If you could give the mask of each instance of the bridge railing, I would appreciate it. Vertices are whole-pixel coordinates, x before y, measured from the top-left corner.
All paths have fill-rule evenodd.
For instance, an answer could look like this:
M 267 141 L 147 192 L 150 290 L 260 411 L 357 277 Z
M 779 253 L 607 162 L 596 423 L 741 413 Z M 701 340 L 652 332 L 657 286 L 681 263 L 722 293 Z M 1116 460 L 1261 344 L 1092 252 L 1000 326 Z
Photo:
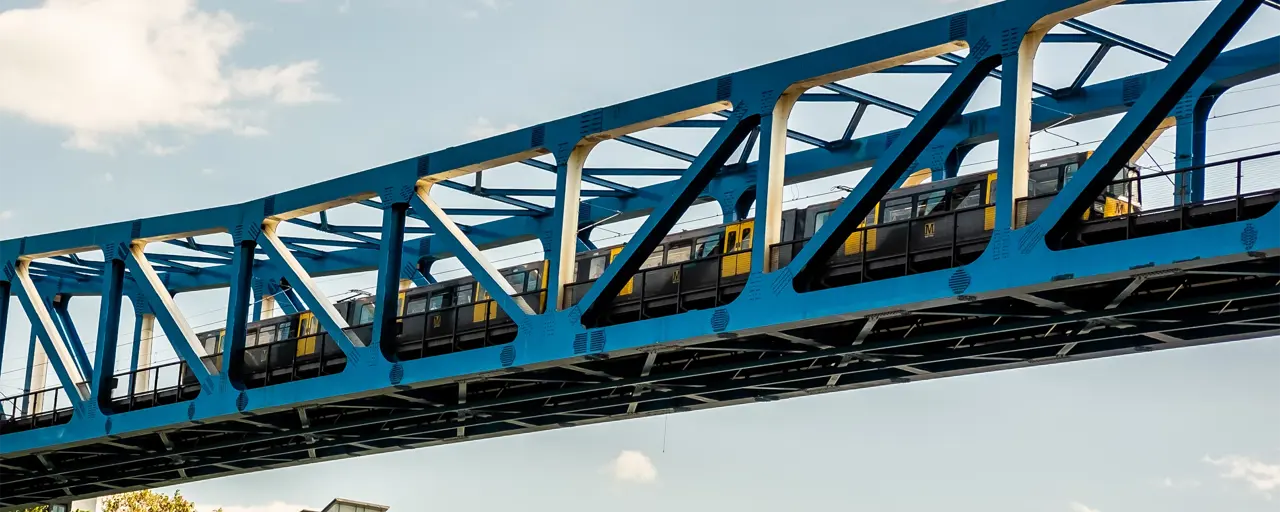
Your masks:
M 25 430 L 65 423 L 70 420 L 72 413 L 72 403 L 61 386 L 42 390 L 33 391 L 0 400 L 0 433 L 6 433 L 15 430 Z
M 112 407 L 117 413 L 193 399 L 199 392 L 199 385 L 192 376 L 185 362 L 175 361 L 116 374 L 112 389 Z M 205 356 L 205 362 L 212 362 L 214 356 Z M 128 386 L 132 380 L 133 386 Z
M 1095 203 L 1094 214 L 1088 216 L 1074 234 L 1063 239 L 1063 248 L 1075 247 L 1149 236 L 1188 229 L 1258 218 L 1270 211 L 1280 200 L 1280 151 L 1276 151 L 1220 161 L 1198 166 L 1143 173 L 1131 173 L 1129 177 L 1113 180 L 1107 188 L 1108 192 Z M 1020 226 L 1032 221 L 1057 197 L 1055 193 L 1019 199 L 1016 212 Z

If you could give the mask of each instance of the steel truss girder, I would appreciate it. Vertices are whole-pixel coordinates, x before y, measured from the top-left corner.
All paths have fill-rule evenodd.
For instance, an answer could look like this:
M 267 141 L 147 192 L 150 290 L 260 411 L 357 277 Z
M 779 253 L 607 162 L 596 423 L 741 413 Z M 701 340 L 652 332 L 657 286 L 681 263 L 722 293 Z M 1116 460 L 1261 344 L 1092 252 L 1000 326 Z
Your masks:
M 1128 107 L 1122 91 L 1136 83 L 1144 90 L 1158 72 L 1149 72 L 1085 87 L 1083 94 L 1065 98 L 1036 98 L 1033 103 L 1047 108 L 1032 108 L 1032 129 L 1072 124 L 1124 112 Z M 786 183 L 800 182 L 867 167 L 881 155 L 888 139 L 898 136 L 899 130 L 854 139 L 833 149 L 812 149 L 786 155 Z M 1235 86 L 1280 72 L 1280 58 L 1273 50 L 1280 37 L 1275 37 L 1223 53 L 1205 75 L 1201 89 L 1219 93 Z M 197 243 L 189 239 L 164 241 L 173 245 L 209 253 L 222 258 L 209 258 L 210 262 L 225 261 L 225 266 L 205 268 L 200 274 L 167 276 L 167 285 L 176 292 L 227 286 L 232 247 Z M 651 207 L 668 193 L 669 184 L 664 183 L 640 188 L 637 197 L 625 199 L 603 198 L 583 202 L 597 207 L 583 208 L 583 223 L 601 221 L 618 211 L 625 212 L 615 220 L 626 220 Z M 478 247 L 486 249 L 531 239 L 526 233 L 546 232 L 552 223 L 548 215 L 545 221 L 528 218 L 502 219 L 480 225 L 471 237 Z M 960 123 L 948 125 L 938 137 L 968 147 L 995 140 L 1000 116 L 999 106 L 964 115 Z M 353 249 L 329 253 L 326 258 L 303 261 L 304 266 L 314 277 L 376 269 L 376 250 Z M 747 184 L 754 183 L 758 162 L 727 167 L 714 182 L 745 179 Z M 58 281 L 51 283 L 60 292 L 76 294 L 96 294 L 100 288 L 92 279 L 74 282 Z M 684 171 L 671 169 L 586 169 L 583 174 L 598 172 L 640 175 L 679 176 Z M 447 252 L 424 245 L 406 247 L 406 259 L 448 257 Z M 43 247 L 77 246 L 85 241 L 72 238 L 64 243 L 50 240 Z M 362 185 L 351 182 L 349 190 L 359 190 Z M 27 239 L 47 238 L 52 234 Z M 449 185 L 466 186 L 446 181 Z M 255 268 L 270 264 L 258 263 Z
M 133 471 L 156 471 L 148 459 L 177 456 L 195 463 L 189 469 L 205 464 L 240 462 L 353 443 L 364 445 L 388 439 L 418 436 L 454 429 L 456 425 L 477 426 L 499 422 L 525 422 L 556 415 L 578 414 L 618 405 L 667 401 L 687 394 L 670 392 L 652 398 L 637 398 L 638 394 L 613 398 L 584 400 L 572 398 L 625 387 L 682 386 L 674 382 L 714 375 L 736 374 L 769 367 L 786 367 L 793 363 L 815 362 L 852 354 L 875 353 L 959 339 L 981 334 L 1025 332 L 1032 329 L 1091 322 L 1112 313 L 1129 316 L 1199 307 L 1210 312 L 1200 321 L 1189 318 L 1186 326 L 1147 326 L 1134 330 L 1116 330 L 1091 334 L 1082 330 L 1072 336 L 1025 340 L 1016 343 L 979 344 L 950 351 L 943 355 L 910 359 L 913 365 L 935 364 L 948 361 L 1001 359 L 1002 354 L 1015 354 L 1035 349 L 1102 342 L 1123 338 L 1139 337 L 1145 333 L 1175 331 L 1214 325 L 1243 325 L 1280 316 L 1280 307 L 1272 305 L 1236 312 L 1221 313 L 1217 305 L 1241 300 L 1270 298 L 1280 294 L 1280 288 L 1273 286 L 1266 289 L 1203 296 L 1169 302 L 1158 300 L 1108 311 L 1085 312 L 1059 317 L 875 342 L 864 345 L 825 349 L 766 359 L 753 358 L 733 363 L 702 367 L 689 371 L 652 376 L 645 369 L 638 378 L 619 378 L 530 395 L 504 397 L 469 403 L 461 399 L 457 405 L 426 404 L 423 409 L 391 407 L 389 415 L 348 419 L 335 424 L 305 425 L 303 435 L 320 441 L 223 458 L 214 454 L 257 444 L 268 444 L 298 437 L 298 431 L 259 432 L 247 437 L 213 444 L 189 446 L 182 450 L 131 459 L 124 475 L 112 473 L 113 478 L 137 478 Z M 813 364 L 800 371 L 766 372 L 721 384 L 709 381 L 688 393 L 704 395 L 743 389 L 775 389 L 799 391 L 785 386 L 789 383 L 826 377 L 837 377 L 901 367 L 903 363 L 876 357 L 860 357 L 851 365 Z M 419 419 L 428 421 L 413 430 L 378 428 L 357 438 L 336 434 L 358 428 L 396 425 Z M 1023 365 L 1066 360 L 1058 355 L 1035 360 L 1022 357 L 1002 358 Z M 95 466 L 78 465 L 62 468 L 62 476 L 94 471 Z M 524 404 L 545 404 L 521 413 L 500 412 Z M 455 421 L 430 420 L 452 414 L 459 415 Z M 885 380 L 883 376 L 874 376 L 860 386 Z M 933 374 L 903 369 L 933 379 Z M 30 477 L 13 479 L 15 484 L 30 481 Z M 1163 344 L 1171 347 L 1186 343 Z M 949 370 L 941 375 L 957 374 Z
M 993 51 L 1002 55 L 1008 48 L 976 49 L 999 44 L 1006 30 L 1024 30 L 1050 13 L 1080 7 L 1079 1 L 1049 0 L 978 8 L 959 18 L 943 18 L 628 102 L 621 106 L 596 110 L 238 205 L 0 242 L 0 262 L 94 245 L 100 231 L 125 229 L 127 241 L 170 242 L 241 226 L 283 221 L 327 208 L 364 201 L 396 189 L 448 183 L 450 178 L 555 152 L 558 158 L 576 148 L 731 107 L 735 116 L 759 116 L 772 127 L 761 141 L 784 134 L 785 120 L 775 119 L 777 99 L 827 80 L 898 65 L 908 53 L 914 59 L 955 50 L 963 38 L 972 49 L 949 88 L 963 91 Z M 608 352 L 620 353 L 734 335 L 745 336 L 920 307 L 932 307 L 1062 286 L 1061 272 L 1070 272 L 1073 285 L 1148 270 L 1192 268 L 1280 251 L 1280 212 L 1272 211 L 1260 219 L 1056 252 L 1040 243 L 1025 251 L 1014 247 L 1010 232 L 999 233 L 992 250 L 964 269 L 970 284 L 958 294 L 949 282 L 956 271 L 939 271 L 808 293 L 779 285 L 781 272 L 761 273 L 763 258 L 755 255 L 743 299 L 713 310 L 691 312 L 599 329 Z M 339 374 L 258 389 L 238 390 L 215 381 L 190 402 L 112 415 L 112 435 L 135 435 L 195 421 L 218 421 L 364 394 L 389 393 L 391 362 L 381 357 L 365 357 Z M 991 140 L 1001 109 L 971 114 L 958 126 L 942 115 L 956 100 L 939 98 L 912 120 L 913 129 L 863 138 L 846 149 L 816 149 L 719 172 L 727 176 L 764 176 L 771 185 L 791 176 L 837 173 L 886 155 L 875 174 L 911 163 L 906 151 L 931 142 L 912 133 L 940 132 L 968 145 Z M 401 363 L 397 385 L 412 387 L 435 381 L 491 375 L 577 362 L 570 339 L 585 330 L 569 311 L 525 318 L 514 343 Z M 252 262 L 252 245 L 237 247 L 199 246 L 198 250 L 238 260 L 240 271 L 212 266 L 195 275 L 147 273 L 137 256 L 126 259 L 131 275 L 143 275 L 152 286 L 142 288 L 162 300 L 167 292 L 222 286 L 236 278 L 241 297 L 246 271 L 278 267 L 284 259 L 295 277 L 305 277 L 391 266 L 371 249 L 346 249 L 302 264 L 278 238 L 267 237 L 271 263 Z M 577 233 L 534 216 L 521 215 L 495 222 L 469 239 L 455 226 L 403 251 L 407 259 L 458 253 L 469 270 L 491 280 L 490 290 L 503 288 L 478 256 L 479 249 L 542 236 L 557 242 Z M 0 436 L 0 456 L 7 457 L 97 441 L 104 433 L 105 418 L 75 415 L 68 424 Z M 1125 111 L 1121 80 L 1085 89 L 1099 92 L 1077 98 L 1036 100 L 1088 118 Z M 1276 72 L 1264 45 L 1227 52 L 1215 80 L 1229 82 Z M 634 215 L 659 205 L 665 196 L 699 194 L 668 186 L 638 188 L 634 198 L 601 198 L 589 203 Z M 1172 72 L 1179 87 L 1204 58 L 1179 52 L 1172 71 L 1142 75 L 1139 84 L 1166 84 Z M 1141 118 L 1165 102 L 1167 88 L 1149 87 L 1139 101 Z M 1220 10 L 1258 4 L 1227 0 L 1200 32 L 1229 28 L 1236 16 L 1217 16 Z M 448 215 L 420 198 L 405 200 L 430 212 L 428 223 L 438 230 L 452 225 Z M 1031 126 L 1065 119 L 1065 114 L 1030 112 Z M 101 294 L 99 280 L 81 284 L 58 282 L 56 286 L 82 286 Z M 1240 243 L 1245 229 L 1256 235 L 1247 250 Z M 1123 123 L 1119 131 L 1136 131 L 1143 123 Z M 1193 37 L 1202 53 L 1214 45 Z M 33 291 L 37 285 L 29 279 L 17 291 Z M 325 325 L 332 335 L 346 326 Z M 524 309 L 506 303 L 508 313 Z M 428 243 L 452 237 L 455 243 Z M 989 127 L 967 121 L 988 120 Z M 712 323 L 714 314 L 729 320 Z M 788 169 L 772 168 L 780 160 Z

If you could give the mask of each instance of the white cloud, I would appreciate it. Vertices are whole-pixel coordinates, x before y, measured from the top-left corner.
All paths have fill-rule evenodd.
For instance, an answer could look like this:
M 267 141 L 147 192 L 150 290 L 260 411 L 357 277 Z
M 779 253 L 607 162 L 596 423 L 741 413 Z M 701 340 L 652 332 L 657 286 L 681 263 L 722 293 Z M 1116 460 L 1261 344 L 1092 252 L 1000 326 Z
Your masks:
M 5 210 L 0 212 L 0 221 L 4 221 L 13 218 L 14 215 L 12 210 Z
M 500 128 L 493 125 L 491 121 L 484 117 L 479 117 L 472 126 L 468 128 L 467 135 L 474 140 L 484 139 L 495 135 L 516 130 L 519 127 L 513 123 L 509 123 Z
M 1076 502 L 1069 503 L 1070 511 L 1075 512 L 1101 512 L 1097 509 L 1092 508 L 1080 503 Z
M 169 146 L 162 145 L 151 141 L 146 141 L 144 144 L 146 152 L 154 155 L 161 156 L 172 154 L 177 152 L 183 148 L 183 145 Z
M 481 7 L 490 11 L 498 11 L 501 7 L 499 4 L 498 0 L 467 0 L 468 3 L 473 3 L 477 4 Z M 461 16 L 466 19 L 474 19 L 479 18 L 481 14 L 480 10 L 472 8 L 461 10 Z
M 623 450 L 611 463 L 609 469 L 615 480 L 623 482 L 642 483 L 647 483 L 655 481 L 657 477 L 657 471 L 650 458 L 641 452 L 630 450 Z
M 254 137 L 267 135 L 269 132 L 264 128 L 253 125 L 244 125 L 233 130 L 234 133 L 241 136 L 250 137 Z
M 317 510 L 319 508 L 312 508 L 304 505 L 290 504 L 278 501 L 274 501 L 267 504 L 246 506 L 203 505 L 199 509 L 200 512 L 211 512 L 220 508 L 225 512 L 297 512 L 308 509 Z
M 260 68 L 236 69 L 223 62 L 233 48 L 242 41 L 246 28 L 228 12 L 201 11 L 193 0 L 46 0 L 39 7 L 0 11 L 0 54 L 10 56 L 0 62 L 0 110 L 35 122 L 65 129 L 70 133 L 64 147 L 111 153 L 113 145 L 156 128 L 198 133 L 223 130 L 242 131 L 247 119 L 259 114 L 270 104 L 294 105 L 334 99 L 322 91 L 314 76 L 320 71 L 316 60 L 272 65 Z
M 1248 457 L 1236 455 L 1229 455 L 1221 458 L 1204 457 L 1204 461 L 1208 463 L 1223 469 L 1220 476 L 1224 478 L 1244 481 L 1256 490 L 1261 492 L 1270 500 L 1271 492 L 1280 490 L 1280 464 L 1270 464 Z
M 1193 479 L 1176 480 L 1171 477 L 1165 477 L 1160 483 L 1161 486 L 1167 488 L 1197 488 L 1201 485 L 1200 481 Z

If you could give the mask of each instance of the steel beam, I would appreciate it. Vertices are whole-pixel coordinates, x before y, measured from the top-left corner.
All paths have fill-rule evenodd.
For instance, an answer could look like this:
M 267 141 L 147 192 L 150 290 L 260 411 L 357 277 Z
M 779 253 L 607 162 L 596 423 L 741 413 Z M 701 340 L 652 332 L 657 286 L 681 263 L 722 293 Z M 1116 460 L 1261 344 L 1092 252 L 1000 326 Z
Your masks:
M 914 116 L 910 124 L 892 143 L 886 151 L 823 225 L 794 257 L 787 267 L 797 284 L 807 283 L 819 265 L 810 263 L 826 261 L 843 241 L 850 236 L 858 224 L 893 185 L 951 117 L 960 111 L 989 71 L 999 63 L 998 55 L 972 53 L 957 65 L 958 68 L 936 92 L 922 111 L 928 114 Z
M 75 362 L 81 373 L 88 380 L 92 379 L 94 366 L 90 362 L 83 342 L 75 326 L 73 318 L 68 310 L 69 296 L 58 295 L 51 298 L 48 302 L 60 334 L 74 357 Z
M 336 310 L 331 300 L 321 292 L 309 275 L 276 234 L 276 222 L 268 221 L 263 223 L 258 240 L 260 245 L 272 260 L 276 262 L 287 278 L 293 290 L 297 290 L 302 300 L 350 361 L 357 361 L 361 358 L 357 353 L 357 349 L 366 346 L 366 342 L 349 331 L 349 324 Z
M 1173 56 L 1154 48 L 1105 30 L 1083 21 L 1075 19 L 1070 19 L 1062 22 L 1063 25 L 1080 31 L 1148 57 L 1167 63 L 1172 62 Z
M 152 309 L 155 316 L 171 345 L 204 389 L 213 389 L 215 376 L 220 372 L 206 359 L 208 354 L 173 299 L 170 293 L 152 267 L 143 250 L 144 244 L 135 243 L 126 249 L 125 264 L 138 289 Z
M 499 272 L 429 195 L 430 184 L 420 184 L 412 200 L 413 206 L 437 232 L 437 236 L 454 251 L 459 260 L 502 310 L 519 325 L 526 317 L 536 314 L 521 296 L 516 296 L 513 288 Z
M 606 302 L 616 296 L 625 284 L 639 268 L 644 259 L 648 257 L 684 212 L 703 191 L 717 172 L 749 134 L 759 123 L 759 115 L 747 115 L 740 110 L 735 110 L 733 114 L 707 144 L 686 172 L 672 187 L 668 196 L 656 207 L 622 250 L 611 262 L 574 308 L 581 312 L 581 320 L 585 326 L 594 323 L 602 296 Z
M 543 242 L 548 261 L 547 292 L 546 311 L 552 312 L 565 308 L 564 293 L 565 285 L 574 278 L 573 271 L 579 240 L 579 218 L 581 195 L 581 181 L 587 156 L 595 144 L 578 144 L 567 152 L 557 153 L 556 207 L 553 218 L 553 225 L 556 229 L 552 238 Z M 589 244 L 589 239 L 581 242 Z
M 259 225 L 251 224 L 247 226 L 241 224 L 232 258 L 233 265 L 227 305 L 226 332 L 223 339 L 222 358 L 222 371 L 227 377 L 229 384 L 238 389 L 243 387 L 243 376 L 239 362 L 243 361 L 247 334 L 247 326 L 251 307 L 255 321 L 260 320 L 262 309 L 251 304 L 250 298 L 253 291 L 253 266 L 258 237 L 260 233 Z
M 51 355 L 48 360 L 48 364 L 53 367 L 62 387 L 76 409 L 80 410 L 83 404 L 89 400 L 90 392 L 86 377 L 79 369 L 76 362 L 59 333 L 54 319 L 31 279 L 29 272 L 30 260 L 19 260 L 14 267 L 10 281 L 17 284 L 19 298 L 30 322 L 33 335 L 37 337 L 46 354 Z
M 374 322 L 370 346 L 377 347 L 388 360 L 394 360 L 397 352 L 396 339 L 397 317 L 399 313 L 397 298 L 400 278 L 406 216 L 409 205 L 407 200 L 394 201 L 383 198 L 384 205 L 377 281 L 374 299 Z
M 1054 223 L 1047 229 L 1046 240 L 1060 240 L 1067 230 L 1078 223 L 1079 217 L 1067 212 L 1081 212 L 1088 208 L 1105 186 L 1167 116 L 1172 108 L 1188 91 L 1214 59 L 1247 21 L 1260 5 L 1260 0 L 1223 0 L 1197 29 L 1170 63 L 1156 75 L 1155 79 L 1077 172 L 1029 229 L 1044 231 L 1047 224 Z
M 91 386 L 91 395 L 100 411 L 107 414 L 112 408 L 112 399 L 111 386 L 115 378 L 116 354 L 118 344 L 121 304 L 124 297 L 123 290 L 125 267 L 123 251 L 115 247 L 107 247 L 103 249 L 104 257 L 103 290 L 102 289 L 97 338 Z

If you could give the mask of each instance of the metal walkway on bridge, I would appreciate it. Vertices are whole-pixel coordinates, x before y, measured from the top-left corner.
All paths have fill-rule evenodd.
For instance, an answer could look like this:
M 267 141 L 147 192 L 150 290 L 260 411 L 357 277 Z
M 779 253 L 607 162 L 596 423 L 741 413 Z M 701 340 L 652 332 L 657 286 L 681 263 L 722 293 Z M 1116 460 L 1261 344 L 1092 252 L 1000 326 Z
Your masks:
M 1280 334 L 1280 152 L 1262 152 L 1207 162 L 1205 136 L 1211 105 L 1230 88 L 1280 73 L 1280 35 L 1225 50 L 1237 32 L 1271 2 L 1221 0 L 1176 54 L 1169 54 L 1078 19 L 1114 3 L 1047 0 L 996 4 L 237 205 L 0 241 L 0 323 L 15 304 L 31 324 L 28 386 L 40 351 L 61 385 L 0 399 L 0 509 L 399 449 L 878 385 Z M 1028 153 L 1031 132 L 1110 116 L 1120 119 L 1094 150 L 1037 159 Z M 845 84 L 873 73 L 926 73 L 947 77 L 925 106 L 917 110 Z M 1070 86 L 1054 89 L 1034 81 L 1030 67 L 1037 45 L 1088 43 L 1099 49 Z M 830 141 L 787 128 L 793 109 L 804 103 L 854 104 L 844 136 Z M 840 200 L 784 208 L 783 186 L 866 170 Z M 604 144 L 622 144 L 684 162 L 681 169 L 590 167 L 590 152 Z M 226 319 L 207 330 L 193 326 L 173 301 L 173 294 L 225 288 Z M 1164 69 L 1086 85 L 1108 50 L 1119 48 L 1159 61 Z M 316 277 L 376 270 L 376 291 L 335 301 L 320 291 Z M 555 188 L 486 188 L 480 172 L 512 166 L 555 176 Z M 1179 160 L 1171 170 L 1139 169 L 1133 162 L 1159 134 L 1174 128 Z M 670 128 L 714 132 L 697 155 L 653 142 L 643 132 Z M 101 297 L 98 332 L 83 343 L 66 304 L 76 296 Z M 123 299 L 135 310 L 134 351 L 128 371 L 113 372 Z M 635 219 L 644 221 L 626 244 L 597 248 L 588 235 L 593 227 Z M 870 107 L 907 117 L 905 128 L 854 138 L 855 128 Z M 500 269 L 483 252 L 534 239 L 546 254 Z M 717 201 L 724 223 L 683 231 L 672 230 L 693 205 Z M 138 351 L 157 322 L 179 360 L 152 365 Z M 970 149 L 997 142 L 999 159 L 984 173 L 958 173 Z M 442 207 L 441 188 L 505 204 L 500 209 Z M 329 218 L 352 208 L 379 212 L 381 225 L 342 225 Z M 1000 84 L 997 107 L 965 110 L 983 82 Z M 444 280 L 431 266 L 455 257 L 470 275 Z M 623 184 L 624 175 L 673 178 L 645 186 Z M 492 219 L 465 226 L 453 218 Z M 789 141 L 812 147 L 787 153 Z M 263 314 L 271 302 L 285 314 Z

